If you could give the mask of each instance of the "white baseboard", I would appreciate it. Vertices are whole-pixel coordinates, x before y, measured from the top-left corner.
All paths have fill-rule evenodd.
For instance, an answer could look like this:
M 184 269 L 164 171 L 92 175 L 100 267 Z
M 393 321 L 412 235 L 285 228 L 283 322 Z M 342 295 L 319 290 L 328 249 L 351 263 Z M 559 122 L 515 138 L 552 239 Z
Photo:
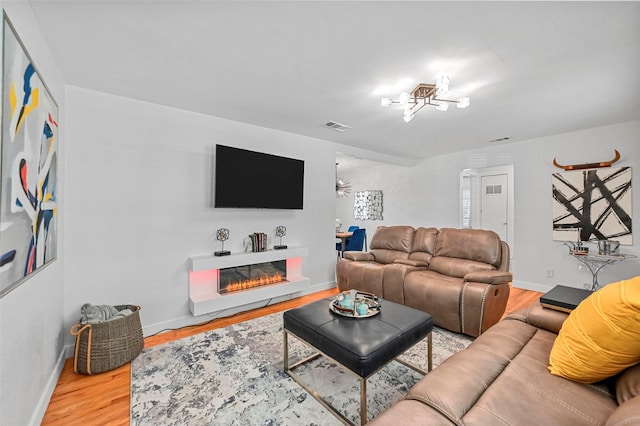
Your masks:
M 48 379 L 45 388 L 42 390 L 40 398 L 29 421 L 29 425 L 33 426 L 37 426 L 41 424 L 58 381 L 63 369 L 66 357 L 66 347 L 63 347 L 57 360 L 55 366 Z M 73 346 L 71 352 L 73 355 Z
M 545 293 L 552 289 L 555 285 L 550 286 L 527 282 L 514 280 L 512 283 L 513 287 L 540 292 Z
M 214 319 L 227 317 L 243 312 L 267 306 L 287 300 L 329 289 L 334 288 L 337 284 L 334 282 L 326 282 L 312 285 L 301 291 L 272 298 L 264 301 L 259 301 L 231 308 L 196 316 L 190 315 L 175 319 L 159 323 L 151 324 L 143 327 L 143 336 L 149 336 L 164 330 L 173 329 L 189 326 L 213 320 Z

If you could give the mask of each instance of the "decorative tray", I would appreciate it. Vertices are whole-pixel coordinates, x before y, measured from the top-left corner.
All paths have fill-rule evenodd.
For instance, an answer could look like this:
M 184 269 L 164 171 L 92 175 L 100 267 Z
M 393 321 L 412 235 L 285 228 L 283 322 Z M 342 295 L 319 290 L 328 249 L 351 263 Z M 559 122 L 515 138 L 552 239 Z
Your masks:
M 381 305 L 376 296 L 370 293 L 361 292 L 351 291 L 346 291 L 337 296 L 337 298 L 331 301 L 328 308 L 334 313 L 342 316 L 361 319 L 374 316 L 380 313 L 381 309 Z M 346 297 L 356 301 L 350 306 L 343 306 L 341 303 Z M 367 310 L 364 314 L 362 308 L 358 311 L 358 306 L 362 303 L 366 304 Z

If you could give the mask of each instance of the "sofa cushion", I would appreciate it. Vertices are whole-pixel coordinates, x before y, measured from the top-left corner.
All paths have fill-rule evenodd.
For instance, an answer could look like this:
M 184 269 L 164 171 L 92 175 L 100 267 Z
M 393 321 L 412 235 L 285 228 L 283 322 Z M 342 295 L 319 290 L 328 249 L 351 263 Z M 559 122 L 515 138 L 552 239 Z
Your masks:
M 498 267 L 501 262 L 501 249 L 500 238 L 495 232 L 487 230 L 442 228 L 438 234 L 435 246 L 434 256 L 441 256 L 471 260 L 488 264 Z
M 549 370 L 552 374 L 584 383 L 593 383 L 612 376 L 640 362 L 640 275 L 632 279 L 610 284 L 595 292 L 585 299 L 570 314 L 561 329 L 550 355 Z
M 436 368 L 410 390 L 406 399 L 420 401 L 437 410 L 454 424 L 477 425 L 504 424 L 514 425 L 555 424 L 570 425 L 603 424 L 618 406 L 612 395 L 603 388 L 590 387 L 551 375 L 546 369 L 547 360 L 556 335 L 517 320 L 506 320 L 500 322 L 476 339 L 467 349 L 457 353 Z
M 605 426 L 636 426 L 640 425 L 640 396 L 639 396 L 632 399 L 628 400 L 617 408 L 615 412 L 607 419 Z
M 462 279 L 444 275 L 428 270 L 409 272 L 404 279 L 404 303 L 408 306 L 430 313 L 434 320 L 434 325 L 459 333 L 463 331 L 460 317 L 460 304 L 464 283 Z
M 469 273 L 473 272 L 497 270 L 496 268 L 490 264 L 469 260 L 440 256 L 436 256 L 431 259 L 429 268 L 433 271 L 446 275 L 459 278 L 462 278 Z
M 438 232 L 437 228 L 430 228 L 420 227 L 415 230 L 412 245 L 412 254 L 411 252 L 408 259 L 418 261 L 429 263 L 433 255 L 435 247 L 435 243 Z
M 620 405 L 629 400 L 636 397 L 640 397 L 640 364 L 636 364 L 636 365 L 625 370 L 616 381 L 616 396 L 617 400 Z
M 355 289 L 375 294 L 381 296 L 383 293 L 382 285 L 383 281 L 384 265 L 373 262 L 358 262 L 350 265 L 347 270 L 347 285 L 348 289 Z
M 410 226 L 378 226 L 370 244 L 370 249 L 381 249 L 401 251 L 408 253 L 412 251 L 412 245 L 415 229 Z
M 370 252 L 375 258 L 377 262 L 385 264 L 392 263 L 397 259 L 407 259 L 412 250 L 412 245 L 415 229 L 410 226 L 379 226 L 376 231 L 370 243 Z

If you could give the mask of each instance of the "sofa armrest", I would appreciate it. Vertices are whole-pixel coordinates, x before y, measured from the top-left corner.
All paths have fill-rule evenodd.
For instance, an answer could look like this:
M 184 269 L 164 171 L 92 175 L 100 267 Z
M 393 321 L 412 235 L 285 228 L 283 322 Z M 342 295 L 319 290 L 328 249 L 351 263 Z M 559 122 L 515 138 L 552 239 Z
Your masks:
M 346 251 L 348 252 L 344 252 L 343 257 L 350 260 L 355 261 L 375 261 L 375 257 L 370 253 L 366 252 L 354 251 Z
M 468 273 L 464 277 L 464 282 L 476 282 L 488 284 L 505 284 L 511 282 L 513 277 L 512 273 L 508 272 L 500 271 L 477 271 Z
M 416 267 L 428 267 L 429 265 L 427 262 L 415 260 L 407 259 L 398 259 L 394 261 L 395 264 L 399 264 L 411 266 Z
M 542 307 L 537 301 L 527 308 L 521 309 L 510 314 L 504 319 L 513 319 L 522 321 L 542 329 L 558 334 L 561 327 L 568 316 L 568 313 Z
M 635 397 L 635 398 L 628 400 L 619 406 L 607 420 L 604 426 L 625 426 L 640 425 L 640 396 Z

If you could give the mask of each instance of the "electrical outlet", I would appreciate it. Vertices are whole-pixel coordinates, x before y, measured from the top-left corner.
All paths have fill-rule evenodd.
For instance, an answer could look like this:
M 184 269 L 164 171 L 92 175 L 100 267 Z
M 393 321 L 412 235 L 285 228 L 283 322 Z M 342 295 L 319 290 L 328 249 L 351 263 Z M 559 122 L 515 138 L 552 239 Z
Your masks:
M 584 289 L 590 290 L 591 289 L 591 285 L 586 283 L 583 284 Z
M 549 278 L 553 278 L 554 276 L 554 270 L 552 269 L 547 269 L 546 272 L 546 277 Z

